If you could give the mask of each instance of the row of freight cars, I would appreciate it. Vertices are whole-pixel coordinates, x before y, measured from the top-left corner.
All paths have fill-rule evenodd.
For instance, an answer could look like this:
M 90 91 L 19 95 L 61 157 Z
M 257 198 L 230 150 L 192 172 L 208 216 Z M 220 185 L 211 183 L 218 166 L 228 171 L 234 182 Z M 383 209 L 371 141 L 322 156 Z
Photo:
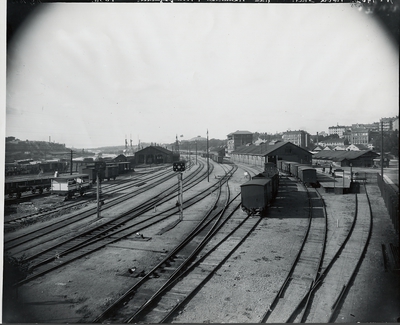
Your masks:
M 78 174 L 74 174 L 47 176 L 40 175 L 34 176 L 28 176 L 9 179 L 5 181 L 5 195 L 11 198 L 15 196 L 19 198 L 25 193 L 29 192 L 33 194 L 37 193 L 41 194 L 45 191 L 67 196 L 71 197 L 74 193 L 78 193 L 82 195 L 92 187 L 92 184 L 96 184 L 97 174 L 94 165 L 88 165 L 83 167 Z M 99 171 L 99 182 L 112 179 L 115 180 L 119 173 L 119 167 L 115 164 L 106 164 L 105 169 Z
M 290 175 L 297 178 L 307 186 L 318 187 L 320 186 L 317 177 L 316 169 L 309 165 L 296 162 L 285 161 L 283 160 L 278 160 L 277 166 L 280 171 Z
M 24 175 L 37 174 L 40 172 L 44 173 L 57 171 L 62 172 L 68 172 L 68 163 L 60 161 L 46 161 L 42 162 L 30 161 L 20 161 L 22 162 L 5 163 L 5 176 L 17 176 Z
M 306 186 L 319 187 L 316 170 L 309 165 L 288 161 L 278 160 L 277 165 L 273 163 L 265 163 L 263 172 L 253 177 L 252 179 L 241 185 L 241 206 L 242 210 L 249 214 L 257 214 L 264 215 L 268 206 L 269 206 L 275 197 L 276 197 L 279 185 L 279 171 L 286 173 L 295 177 L 304 183 Z
M 261 216 L 265 214 L 267 208 L 271 203 L 276 196 L 278 191 L 279 183 L 279 173 L 277 169 L 275 164 L 271 163 L 265 163 L 263 172 L 253 177 L 252 179 L 241 185 L 241 206 L 242 210 L 249 214 L 254 214 L 259 213 Z
M 217 152 L 210 152 L 208 155 L 209 158 L 214 161 L 218 163 L 223 163 L 223 160 L 224 156 Z M 203 158 L 207 158 L 207 153 L 203 152 L 205 153 L 201 153 L 201 155 Z

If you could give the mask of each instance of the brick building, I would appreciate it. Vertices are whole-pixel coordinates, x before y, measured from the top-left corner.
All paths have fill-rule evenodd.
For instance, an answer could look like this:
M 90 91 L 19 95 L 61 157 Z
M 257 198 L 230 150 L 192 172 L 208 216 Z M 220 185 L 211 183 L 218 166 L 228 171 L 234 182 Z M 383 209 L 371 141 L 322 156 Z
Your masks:
M 253 142 L 253 133 L 252 133 L 248 131 L 239 131 L 238 129 L 238 131 L 231 133 L 227 135 L 228 139 L 227 144 L 227 153 L 229 154 L 241 146 L 248 144 L 252 144 Z
M 309 147 L 311 141 L 311 137 L 310 134 L 305 131 L 301 130 L 297 131 L 288 131 L 284 133 L 282 137 L 283 141 L 290 142 L 295 145 L 300 147 L 305 148 Z

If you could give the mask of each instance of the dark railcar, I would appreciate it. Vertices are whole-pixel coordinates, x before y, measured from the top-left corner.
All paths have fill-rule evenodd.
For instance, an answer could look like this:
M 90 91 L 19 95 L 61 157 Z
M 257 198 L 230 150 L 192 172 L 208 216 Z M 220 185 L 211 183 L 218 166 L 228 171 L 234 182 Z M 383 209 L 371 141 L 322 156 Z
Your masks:
M 276 173 L 270 178 L 267 171 L 263 172 L 253 177 L 253 179 L 241 185 L 241 204 L 242 210 L 249 214 L 252 213 L 257 213 L 264 214 L 267 208 L 271 203 L 276 196 L 278 191 L 279 183 L 279 175 L 280 174 Z
M 298 169 L 298 178 L 306 185 L 317 186 L 318 183 L 317 180 L 316 170 L 314 168 L 305 166 L 299 166 Z
M 113 179 L 114 181 L 119 174 L 119 166 L 115 164 L 107 164 L 106 166 L 104 178 L 105 178 L 108 180 Z
M 12 198 L 15 194 L 18 199 L 22 196 L 22 193 L 30 191 L 34 195 L 37 191 L 40 195 L 45 190 L 49 191 L 51 187 L 51 177 L 47 176 L 42 177 L 28 178 L 19 178 L 12 180 L 5 180 L 5 195 Z
M 255 178 L 241 185 L 241 205 L 243 210 L 248 213 L 254 213 L 258 212 L 263 213 L 269 204 L 271 198 L 272 192 L 271 183 L 271 179 L 262 177 L 258 177 L 260 178 Z

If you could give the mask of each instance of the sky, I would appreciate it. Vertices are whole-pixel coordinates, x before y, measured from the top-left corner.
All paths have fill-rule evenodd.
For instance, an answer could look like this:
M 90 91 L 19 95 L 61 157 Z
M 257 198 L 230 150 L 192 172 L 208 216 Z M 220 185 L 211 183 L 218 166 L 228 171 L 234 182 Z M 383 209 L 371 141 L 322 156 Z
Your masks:
M 134 143 L 142 142 L 173 143 L 177 134 L 181 141 L 198 136 L 205 137 L 208 129 L 210 138 L 225 139 L 228 134 L 237 130 L 274 133 L 301 129 L 313 134 L 328 130 L 328 126 L 378 122 L 380 118 L 398 116 L 399 61 L 397 48 L 373 17 L 349 4 L 192 4 L 160 3 L 152 4 L 130 3 L 53 3 L 41 5 L 41 9 L 31 16 L 18 31 L 7 51 L 6 135 L 31 140 L 65 143 L 67 147 L 90 148 L 125 144 L 125 138 Z

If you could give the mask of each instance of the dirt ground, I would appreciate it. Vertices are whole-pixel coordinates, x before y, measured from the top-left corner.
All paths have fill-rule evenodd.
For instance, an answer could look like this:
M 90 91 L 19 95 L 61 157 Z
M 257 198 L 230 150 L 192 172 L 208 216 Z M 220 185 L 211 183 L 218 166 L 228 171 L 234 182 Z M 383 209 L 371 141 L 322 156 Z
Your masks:
M 171 230 L 159 236 L 158 231 L 178 219 L 178 215 L 162 223 L 159 227 L 145 234 L 148 240 L 142 240 L 132 237 L 114 244 L 56 271 L 22 286 L 18 290 L 18 302 L 13 310 L 3 311 L 3 322 L 16 323 L 89 323 L 108 305 L 122 294 L 126 288 L 138 280 L 129 274 L 128 269 L 134 266 L 144 270 L 149 269 L 171 249 L 178 243 L 185 233 L 194 227 L 202 211 L 212 204 L 212 199 L 200 205 L 196 205 L 185 212 L 184 220 Z M 267 302 L 272 300 L 296 254 L 307 224 L 306 195 L 295 190 L 295 186 L 279 188 L 286 193 L 278 196 L 268 215 L 256 230 L 232 256 L 217 273 L 199 292 L 173 321 L 177 323 L 257 323 L 265 311 Z M 336 322 L 396 322 L 400 316 L 400 296 L 399 273 L 390 268 L 384 271 L 381 244 L 396 243 L 397 238 L 382 199 L 376 185 L 369 185 L 374 206 L 374 227 L 370 244 L 356 280 L 351 289 Z M 344 222 L 353 207 L 354 198 L 349 195 L 322 194 L 327 204 L 328 216 L 334 224 L 339 217 Z M 239 177 L 231 181 L 231 187 L 237 191 L 243 179 Z M 219 175 L 223 171 L 216 169 L 214 174 Z M 215 182 L 219 179 L 210 177 L 210 182 Z M 236 217 L 241 218 L 242 211 Z

